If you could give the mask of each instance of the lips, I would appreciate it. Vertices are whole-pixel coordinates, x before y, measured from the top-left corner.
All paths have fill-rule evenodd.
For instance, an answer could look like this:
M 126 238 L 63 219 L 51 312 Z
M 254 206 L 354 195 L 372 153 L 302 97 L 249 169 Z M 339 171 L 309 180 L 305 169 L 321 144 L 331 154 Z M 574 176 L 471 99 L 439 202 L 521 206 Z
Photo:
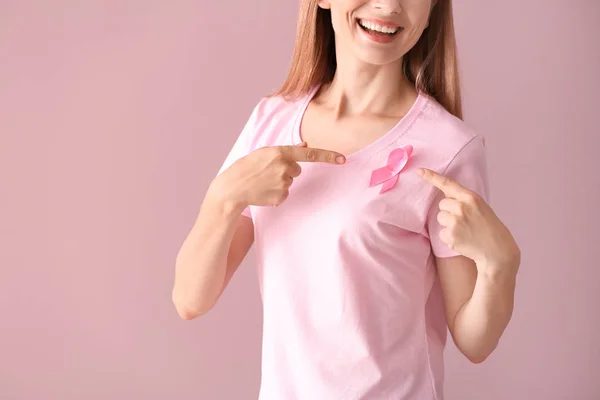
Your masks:
M 389 21 L 378 20 L 374 19 L 362 19 L 357 19 L 357 23 L 362 30 L 370 34 L 383 36 L 386 37 L 393 37 L 404 29 L 400 26 Z

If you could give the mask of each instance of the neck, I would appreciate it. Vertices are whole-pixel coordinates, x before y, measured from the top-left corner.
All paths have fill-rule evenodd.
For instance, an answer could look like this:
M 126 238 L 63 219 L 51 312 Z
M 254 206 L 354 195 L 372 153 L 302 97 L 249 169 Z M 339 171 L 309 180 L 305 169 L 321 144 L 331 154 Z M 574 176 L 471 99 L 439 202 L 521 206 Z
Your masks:
M 335 110 L 336 117 L 351 115 L 393 115 L 400 114 L 413 103 L 417 95 L 415 88 L 407 79 L 402 70 L 401 59 L 395 62 L 384 65 L 374 65 L 365 63 L 353 57 L 353 60 L 346 60 L 339 62 L 333 81 L 322 90 L 320 96 L 320 102 Z

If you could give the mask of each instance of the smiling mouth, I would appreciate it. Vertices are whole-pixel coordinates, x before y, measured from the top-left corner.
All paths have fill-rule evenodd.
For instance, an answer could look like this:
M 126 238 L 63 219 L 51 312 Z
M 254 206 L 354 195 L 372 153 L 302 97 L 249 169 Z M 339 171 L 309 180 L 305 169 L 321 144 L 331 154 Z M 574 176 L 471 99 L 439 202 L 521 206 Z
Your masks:
M 392 37 L 396 35 L 404 29 L 402 27 L 394 26 L 390 26 L 380 25 L 376 23 L 366 20 L 358 19 L 357 22 L 360 28 L 366 32 L 371 34 L 384 36 L 387 37 Z

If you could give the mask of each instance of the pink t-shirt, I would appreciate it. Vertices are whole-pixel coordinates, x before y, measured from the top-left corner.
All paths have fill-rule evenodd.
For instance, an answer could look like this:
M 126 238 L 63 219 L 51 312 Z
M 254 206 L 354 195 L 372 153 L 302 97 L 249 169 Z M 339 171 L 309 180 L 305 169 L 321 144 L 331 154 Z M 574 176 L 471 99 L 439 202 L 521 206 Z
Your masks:
M 421 93 L 407 115 L 389 132 L 366 147 L 348 156 L 346 164 L 301 163 L 302 173 L 291 186 L 289 198 L 277 208 L 250 206 L 243 214 L 252 218 L 255 229 L 255 246 L 264 315 L 260 400 L 354 400 L 358 399 L 405 400 L 441 400 L 443 396 L 443 354 L 447 333 L 441 292 L 436 273 L 435 258 L 457 255 L 437 237 L 441 228 L 436 218 L 442 193 L 416 175 L 417 168 L 425 167 L 446 175 L 488 199 L 484 140 L 430 97 Z M 255 108 L 223 166 L 221 172 L 239 158 L 260 147 L 300 143 L 299 123 L 316 88 L 299 101 L 287 102 L 278 97 L 263 98 Z M 405 145 L 413 146 L 412 155 L 391 190 L 380 193 L 381 186 L 368 187 L 372 171 L 385 165 L 392 150 Z

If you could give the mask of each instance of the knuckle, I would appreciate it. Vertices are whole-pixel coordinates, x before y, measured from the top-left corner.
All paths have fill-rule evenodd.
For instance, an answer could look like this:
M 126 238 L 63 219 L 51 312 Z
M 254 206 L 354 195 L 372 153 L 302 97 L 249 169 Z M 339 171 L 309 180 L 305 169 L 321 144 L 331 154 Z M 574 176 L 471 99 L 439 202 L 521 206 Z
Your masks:
M 281 180 L 285 180 L 286 179 L 288 174 L 287 167 L 288 166 L 283 165 L 279 167 L 277 172 L 278 176 Z
M 457 225 L 457 217 L 451 214 L 450 214 L 447 219 L 447 226 L 450 231 L 452 231 Z
M 286 176 L 285 177 L 281 177 L 283 178 L 279 181 L 279 189 L 283 189 L 283 190 L 287 189 L 290 185 L 290 178 Z
M 314 161 L 316 159 L 317 155 L 315 150 L 313 149 L 311 149 L 307 151 L 306 156 L 308 161 Z
M 280 196 L 275 195 L 277 196 L 272 196 L 272 197 L 269 202 L 272 206 L 277 206 L 281 204 L 282 202 Z
M 465 197 L 465 201 L 469 204 L 474 205 L 478 204 L 480 200 L 479 196 L 475 193 L 471 191 L 470 191 L 466 193 Z
M 438 212 L 437 217 L 437 221 L 441 224 L 443 224 L 444 220 L 443 222 L 443 212 L 439 211 L 441 212 Z
M 280 204 L 284 202 L 287 199 L 288 195 L 288 191 L 286 190 L 282 190 L 277 197 L 278 204 Z
M 271 160 L 278 161 L 282 159 L 283 159 L 283 153 L 281 149 L 277 147 L 270 147 L 269 150 L 269 157 Z

